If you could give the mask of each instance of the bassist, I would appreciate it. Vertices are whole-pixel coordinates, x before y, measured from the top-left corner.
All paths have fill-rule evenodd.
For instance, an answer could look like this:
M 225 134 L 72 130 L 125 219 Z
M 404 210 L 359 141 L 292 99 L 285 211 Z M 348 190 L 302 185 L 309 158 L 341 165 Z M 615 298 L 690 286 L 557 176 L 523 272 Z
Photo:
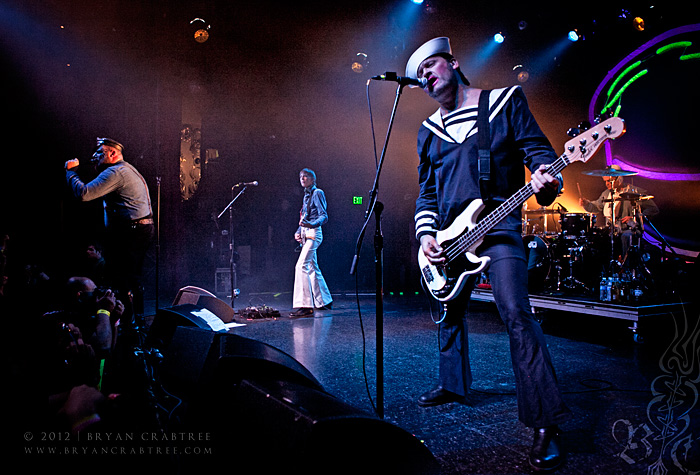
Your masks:
M 481 109 L 487 111 L 489 134 L 479 138 L 477 120 L 481 90 L 471 87 L 452 54 L 448 38 L 442 37 L 429 41 L 416 50 L 407 62 L 406 76 L 416 79 L 426 78 L 424 91 L 440 105 L 439 109 L 422 124 L 418 133 L 419 175 L 420 191 L 416 206 L 415 225 L 422 252 L 431 264 L 440 265 L 446 261 L 436 237 L 437 232 L 446 228 L 476 199 L 498 205 L 525 184 L 525 167 L 531 170 L 533 190 L 540 205 L 549 205 L 561 190 L 562 177 L 546 174 L 547 165 L 556 160 L 557 156 L 529 110 L 525 95 L 518 86 L 486 92 Z M 542 330 L 531 314 L 527 289 L 527 264 L 521 236 L 520 207 L 508 215 L 488 232 L 475 253 L 491 258 L 487 270 L 496 304 L 510 339 L 511 357 L 515 375 L 519 420 L 534 431 L 534 439 L 528 462 L 537 470 L 552 470 L 561 463 L 558 424 L 570 419 L 570 413 L 563 401 Z M 447 303 L 444 318 L 440 325 L 439 386 L 419 397 L 419 405 L 430 406 L 461 400 L 466 396 L 472 381 L 469 359 L 466 317 L 470 292 L 475 280 L 471 277 L 459 295 Z

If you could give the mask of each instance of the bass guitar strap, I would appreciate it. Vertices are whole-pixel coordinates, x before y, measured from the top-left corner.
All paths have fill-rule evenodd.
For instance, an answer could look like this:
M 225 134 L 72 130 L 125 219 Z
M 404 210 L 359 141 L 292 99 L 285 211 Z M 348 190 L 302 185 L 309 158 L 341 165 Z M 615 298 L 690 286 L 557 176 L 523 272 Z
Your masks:
M 485 203 L 491 199 L 491 162 L 489 112 L 489 100 L 490 90 L 482 90 L 480 94 L 477 115 L 478 139 L 478 158 L 479 184 L 482 201 Z

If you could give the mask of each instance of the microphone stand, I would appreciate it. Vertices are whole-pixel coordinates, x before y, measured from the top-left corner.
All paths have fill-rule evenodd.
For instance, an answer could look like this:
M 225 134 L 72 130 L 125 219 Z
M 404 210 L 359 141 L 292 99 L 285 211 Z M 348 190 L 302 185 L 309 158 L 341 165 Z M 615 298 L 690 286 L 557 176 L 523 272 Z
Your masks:
M 642 215 L 643 222 L 647 223 L 651 227 L 662 242 L 664 246 L 662 249 L 662 255 L 665 255 L 665 247 L 669 248 L 671 252 L 674 256 L 678 257 L 678 254 L 672 246 L 668 242 L 665 238 L 654 225 L 648 217 L 643 214 Z M 668 260 L 665 257 L 664 260 Z
M 230 256 L 229 267 L 231 291 L 231 307 L 234 308 L 234 303 L 235 299 L 240 293 L 239 289 L 236 288 L 237 282 L 236 266 L 234 256 L 235 254 L 234 249 L 233 226 L 233 211 L 232 204 L 247 190 L 247 185 L 243 185 L 243 187 L 240 191 L 222 211 L 217 217 L 217 221 L 229 209 L 229 242 Z M 234 190 L 235 186 L 232 189 L 232 196 Z
M 662 254 L 662 266 L 668 263 L 669 259 L 666 255 L 666 248 L 670 249 L 671 253 L 674 257 L 678 258 L 679 256 L 675 249 L 670 245 L 666 239 L 653 224 L 650 219 L 642 214 L 642 221 L 647 224 L 653 229 L 655 234 L 658 236 L 662 243 L 662 248 L 661 246 Z
M 155 246 L 156 250 L 156 260 L 155 267 L 156 265 L 155 286 L 155 305 L 156 311 L 159 307 L 159 296 L 160 294 L 159 289 L 160 259 L 160 225 L 161 203 L 161 176 L 156 176 L 157 184 L 157 201 L 156 224 L 156 242 Z
M 385 158 L 388 144 L 402 90 L 405 84 L 399 83 L 382 152 L 376 171 L 373 187 L 370 193 L 370 197 L 364 223 L 357 241 L 356 250 L 351 267 L 350 274 L 355 275 L 363 239 L 368 224 L 372 214 L 375 215 L 376 228 L 374 240 L 375 260 L 375 290 L 376 312 L 376 355 L 377 405 L 376 409 L 378 417 L 384 419 L 384 395 L 383 348 L 383 240 L 381 232 L 381 216 L 384 206 L 377 199 L 379 184 L 379 179 Z

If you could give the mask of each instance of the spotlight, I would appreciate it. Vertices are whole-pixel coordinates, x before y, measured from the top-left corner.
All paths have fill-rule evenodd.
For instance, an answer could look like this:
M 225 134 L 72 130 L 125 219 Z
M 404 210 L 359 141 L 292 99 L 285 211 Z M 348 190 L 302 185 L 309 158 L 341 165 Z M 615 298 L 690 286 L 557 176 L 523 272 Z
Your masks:
M 526 29 L 528 25 L 526 21 L 523 20 L 519 22 L 518 25 L 519 30 L 522 31 Z
M 573 42 L 580 41 L 578 40 L 583 40 L 583 36 L 579 34 L 578 30 L 574 29 L 568 32 L 568 39 Z
M 360 74 L 365 70 L 369 63 L 368 56 L 364 53 L 360 52 L 355 55 L 351 64 L 351 68 L 354 73 Z
M 195 41 L 199 43 L 203 43 L 207 41 L 209 38 L 209 33 L 207 29 L 199 29 L 194 33 L 194 37 Z
M 190 25 L 192 25 L 197 28 L 193 35 L 196 42 L 200 43 L 204 43 L 209 39 L 210 35 L 209 31 L 211 26 L 206 21 L 201 18 L 195 18 L 190 21 Z
M 411 0 L 412 3 L 417 4 L 419 5 L 423 3 L 424 0 Z
M 643 18 L 637 16 L 632 21 L 634 29 L 641 32 L 645 30 L 645 22 Z
M 495 42 L 500 44 L 504 42 L 505 38 L 505 36 L 500 32 L 494 35 L 494 40 Z
M 516 71 L 517 73 L 516 75 L 518 82 L 523 83 L 527 82 L 529 78 L 529 73 L 524 67 L 522 64 L 519 64 L 513 67 L 513 71 Z

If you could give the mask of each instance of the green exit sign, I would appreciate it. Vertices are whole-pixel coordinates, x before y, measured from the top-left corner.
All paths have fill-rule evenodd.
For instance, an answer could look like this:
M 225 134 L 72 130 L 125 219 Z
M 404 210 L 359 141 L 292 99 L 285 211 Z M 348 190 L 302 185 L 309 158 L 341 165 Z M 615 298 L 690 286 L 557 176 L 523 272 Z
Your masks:
M 354 196 L 353 199 L 353 204 L 356 205 L 360 205 L 362 204 L 363 198 L 360 196 Z

